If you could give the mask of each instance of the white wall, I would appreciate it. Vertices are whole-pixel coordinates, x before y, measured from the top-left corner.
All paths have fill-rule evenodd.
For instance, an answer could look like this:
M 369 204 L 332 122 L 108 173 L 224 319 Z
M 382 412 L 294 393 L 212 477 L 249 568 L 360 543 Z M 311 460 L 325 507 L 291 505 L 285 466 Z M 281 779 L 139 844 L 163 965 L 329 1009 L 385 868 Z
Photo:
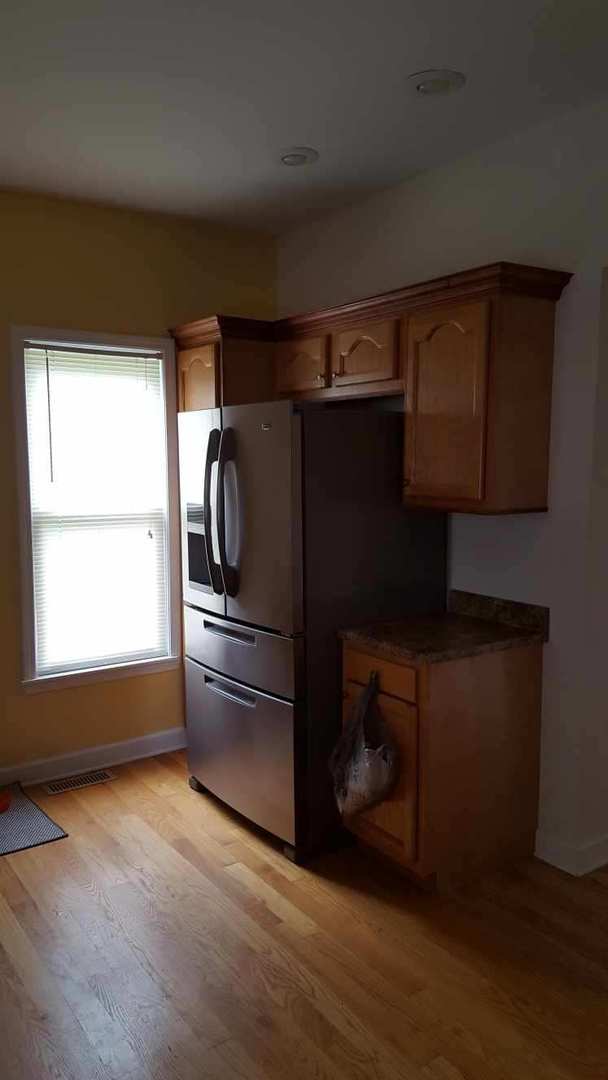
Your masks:
M 591 503 L 587 557 L 588 586 L 586 592 L 588 599 L 587 622 L 588 675 L 580 713 L 582 740 L 581 812 L 582 832 L 592 854 L 596 846 L 602 847 L 602 823 L 606 819 L 608 796 L 608 638 L 606 630 L 608 606 L 608 269 L 602 277 L 598 367 L 598 382 L 595 410 Z
M 598 352 L 608 345 L 608 313 L 601 323 L 603 268 L 608 262 L 608 145 L 605 137 L 608 105 L 605 101 L 499 143 L 453 164 L 418 176 L 400 186 L 281 237 L 279 259 L 279 304 L 282 315 L 326 306 L 493 261 L 508 260 L 570 270 L 576 273 L 558 308 L 551 453 L 550 513 L 496 518 L 452 516 L 450 581 L 454 587 L 551 606 L 551 641 L 545 651 L 541 799 L 538 853 L 575 873 L 608 860 L 608 739 L 604 715 L 608 679 L 605 652 L 608 581 L 605 567 L 608 526 L 608 372 L 598 381 Z

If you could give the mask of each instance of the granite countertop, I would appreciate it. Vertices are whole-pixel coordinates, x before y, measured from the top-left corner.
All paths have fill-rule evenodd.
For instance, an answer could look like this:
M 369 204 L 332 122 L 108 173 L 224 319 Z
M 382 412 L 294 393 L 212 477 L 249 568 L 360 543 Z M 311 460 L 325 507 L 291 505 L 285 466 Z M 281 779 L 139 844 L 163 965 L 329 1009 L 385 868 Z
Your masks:
M 521 625 L 513 625 L 512 610 L 500 610 L 509 621 L 498 621 L 495 617 L 498 604 L 509 603 L 462 593 L 451 593 L 447 605 L 453 610 L 427 615 L 413 615 L 394 621 L 385 621 L 340 632 L 340 637 L 355 646 L 385 659 L 418 663 L 433 663 L 517 647 L 543 643 L 548 637 L 548 609 L 527 605 L 510 605 L 515 611 L 515 620 Z

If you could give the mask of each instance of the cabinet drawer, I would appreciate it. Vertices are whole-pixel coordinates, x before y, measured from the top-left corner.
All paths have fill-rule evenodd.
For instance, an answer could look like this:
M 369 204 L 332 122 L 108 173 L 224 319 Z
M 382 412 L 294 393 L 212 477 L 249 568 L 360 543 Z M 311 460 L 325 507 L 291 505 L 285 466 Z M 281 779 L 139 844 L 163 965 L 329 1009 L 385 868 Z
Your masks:
M 371 672 L 376 671 L 379 677 L 379 692 L 416 703 L 417 699 L 417 684 L 416 669 L 404 666 L 345 647 L 343 661 L 343 682 L 351 681 L 364 685 L 368 682 Z
M 219 672 L 224 673 L 251 686 L 257 686 L 271 694 L 293 699 L 301 689 L 301 675 L 303 664 L 303 638 L 286 638 L 276 633 L 265 632 L 235 623 L 189 606 L 184 606 L 184 644 L 186 656 Z
M 332 337 L 332 385 L 337 386 L 394 379 L 398 376 L 398 357 L 399 323 L 397 319 L 363 325 L 355 329 L 335 333 Z
M 186 711 L 189 770 L 196 779 L 223 801 L 260 826 L 291 844 L 295 843 L 294 748 L 295 709 L 293 704 L 259 692 L 216 673 L 186 658 L 185 667 Z

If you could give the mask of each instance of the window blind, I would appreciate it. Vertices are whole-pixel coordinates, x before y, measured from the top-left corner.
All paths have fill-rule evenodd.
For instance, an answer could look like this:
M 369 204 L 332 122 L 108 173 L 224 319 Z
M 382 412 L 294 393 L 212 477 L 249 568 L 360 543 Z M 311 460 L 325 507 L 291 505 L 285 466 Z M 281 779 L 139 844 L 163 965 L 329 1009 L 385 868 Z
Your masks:
M 155 354 L 49 347 L 35 343 L 24 348 L 31 520 L 35 674 L 40 676 L 161 657 L 170 655 L 167 466 L 165 411 L 162 358 Z

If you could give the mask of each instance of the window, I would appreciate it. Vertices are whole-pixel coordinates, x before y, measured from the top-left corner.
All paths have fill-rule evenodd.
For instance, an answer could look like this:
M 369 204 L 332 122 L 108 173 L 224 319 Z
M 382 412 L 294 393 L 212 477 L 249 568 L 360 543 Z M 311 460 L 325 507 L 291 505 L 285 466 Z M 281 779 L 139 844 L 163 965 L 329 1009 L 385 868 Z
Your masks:
M 165 342 L 160 349 L 71 341 L 40 340 L 34 335 L 21 341 L 28 469 L 27 496 L 28 565 L 24 565 L 32 618 L 26 621 L 27 677 L 35 679 L 169 658 L 176 654 L 175 626 L 172 611 L 171 526 L 166 386 L 170 349 Z

